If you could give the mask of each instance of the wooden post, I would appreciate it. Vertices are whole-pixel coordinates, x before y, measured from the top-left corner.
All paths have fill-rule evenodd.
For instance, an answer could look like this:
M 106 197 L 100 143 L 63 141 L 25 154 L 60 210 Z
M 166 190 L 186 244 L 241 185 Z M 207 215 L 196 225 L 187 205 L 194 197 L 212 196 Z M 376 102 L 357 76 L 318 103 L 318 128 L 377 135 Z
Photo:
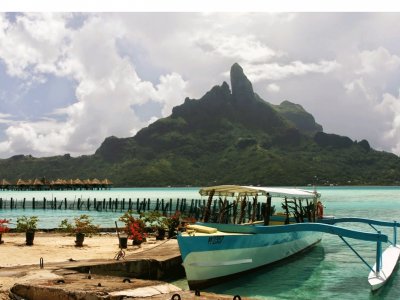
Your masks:
M 32 203 L 32 209 L 34 210 L 36 208 L 35 199 L 33 196 Z
M 178 198 L 176 203 L 176 207 L 175 211 L 181 211 L 179 209 L 179 205 L 180 199 Z
M 247 217 L 248 222 L 250 222 L 252 215 L 252 202 L 250 200 L 250 196 L 248 197 L 247 206 Z M 244 218 L 244 222 L 245 220 L 246 218 Z
M 64 208 L 66 211 L 67 207 L 67 198 L 64 198 Z
M 257 196 L 258 196 L 257 194 L 254 198 L 253 196 L 253 209 L 251 218 L 251 222 L 254 222 L 256 219 L 257 203 Z
M 117 197 L 115 200 L 115 211 L 119 210 L 118 209 L 118 201 L 119 201 Z
M 128 210 L 130 210 L 131 212 L 132 208 L 132 200 L 133 199 L 129 198 Z
M 27 198 L 23 198 L 23 209 L 25 209 L 26 199 Z M 1 202 L 1 198 L 0 200 Z
M 241 201 L 240 212 L 239 221 L 238 219 L 238 224 L 241 224 L 243 220 L 245 212 L 246 204 L 247 204 L 246 201 L 246 196 L 244 196 Z
M 95 197 L 94 199 L 94 206 L 97 211 L 97 201 Z
M 222 203 L 220 210 L 218 219 L 218 223 L 226 223 L 225 218 L 226 213 L 227 215 L 226 209 L 227 205 L 227 201 L 226 196 L 224 200 Z
M 125 198 L 123 198 L 122 203 L 122 210 L 125 210 Z
M 312 222 L 312 209 L 310 209 L 310 204 L 308 199 L 306 199 L 306 206 L 307 204 L 306 209 L 308 222 Z
M 213 197 L 215 193 L 215 191 L 214 189 L 210 191 L 208 199 L 207 204 L 204 209 L 204 216 L 203 220 L 204 222 L 208 222 L 210 217 L 211 211 L 211 205 Z
M 136 210 L 139 211 L 139 200 L 140 202 L 139 198 L 137 198 L 136 205 Z
M 214 223 L 214 218 L 216 214 L 216 212 L 217 200 L 213 200 L 213 204 L 212 215 L 213 219 L 212 220 Z
M 148 198 L 148 204 L 147 209 L 149 212 L 150 208 L 150 198 Z
M 3 209 L 3 200 L 4 199 L 0 198 L 0 209 Z
M 109 203 L 108 208 L 111 209 L 112 209 L 112 200 L 113 199 L 109 198 Z
M 299 209 L 300 213 L 299 218 L 300 216 L 300 222 L 303 223 L 304 221 L 304 217 L 302 203 L 302 201 L 299 197 Z
M 182 198 L 182 204 L 183 206 L 182 211 L 185 212 L 186 212 L 187 202 L 186 204 L 187 200 L 185 197 L 183 200 Z
M 271 212 L 271 198 L 268 192 L 267 195 L 267 201 L 265 209 L 264 220 L 264 225 L 267 226 L 269 225 Z M 286 205 L 287 207 L 286 197 L 285 200 Z
M 47 201 L 45 197 L 43 199 L 43 209 L 46 209 L 46 201 Z
M 297 200 L 294 197 L 293 201 L 294 205 L 294 215 L 297 223 L 300 223 L 300 218 L 298 208 Z
M 236 224 L 237 214 L 237 210 L 239 198 L 238 196 L 237 199 L 233 201 L 233 208 L 232 206 L 233 214 L 233 224 Z
M 230 223 L 232 214 L 232 211 L 230 207 L 227 211 L 227 213 L 225 221 L 226 224 Z M 227 205 L 230 206 L 230 202 L 228 201 L 227 200 Z
M 77 209 L 80 210 L 81 203 L 81 199 L 79 198 L 78 197 L 77 205 Z
M 87 201 L 87 209 L 90 210 L 90 198 L 88 198 Z
M 155 211 L 158 211 L 159 209 L 159 198 L 157 198 L 156 201 Z
M 287 197 L 285 197 L 285 205 L 286 215 L 285 224 L 289 224 L 290 223 L 289 216 L 289 210 L 288 206 Z
M 169 204 L 169 211 L 171 215 L 172 209 L 172 200 L 170 197 Z
M 13 199 L 11 196 L 10 203 L 10 209 L 13 209 Z
M 192 198 L 191 203 L 189 210 L 189 214 L 192 214 L 193 212 L 194 202 L 194 198 L 193 200 Z
M 57 200 L 55 196 L 54 198 L 54 204 L 53 209 L 57 209 Z
M 313 198 L 313 202 L 312 217 L 312 221 L 315 222 L 316 218 L 316 209 L 318 200 L 316 196 Z

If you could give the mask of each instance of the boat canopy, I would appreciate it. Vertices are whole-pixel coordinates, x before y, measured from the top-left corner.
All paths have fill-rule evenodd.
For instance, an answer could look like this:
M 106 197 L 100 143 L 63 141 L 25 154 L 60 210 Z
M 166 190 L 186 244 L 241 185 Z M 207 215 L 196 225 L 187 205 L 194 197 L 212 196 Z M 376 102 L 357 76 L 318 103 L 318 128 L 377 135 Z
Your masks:
M 262 195 L 266 196 L 267 192 L 271 197 L 284 197 L 306 199 L 315 198 L 315 197 L 319 198 L 321 195 L 315 192 L 301 189 L 291 188 L 267 187 L 230 185 L 221 185 L 219 186 L 214 186 L 202 188 L 198 192 L 203 196 L 209 196 L 213 190 L 215 196 L 249 196 Z

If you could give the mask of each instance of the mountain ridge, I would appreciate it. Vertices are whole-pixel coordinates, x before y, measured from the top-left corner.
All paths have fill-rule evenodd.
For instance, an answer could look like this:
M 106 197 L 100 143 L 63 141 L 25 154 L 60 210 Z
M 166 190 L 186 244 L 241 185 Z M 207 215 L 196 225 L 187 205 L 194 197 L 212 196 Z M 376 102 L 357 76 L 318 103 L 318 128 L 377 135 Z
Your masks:
M 93 155 L 89 155 L 73 158 L 68 155 L 43 158 L 36 158 L 29 156 L 16 156 L 0 161 L 0 177 L 10 179 L 42 177 L 53 178 L 109 178 L 118 186 L 170 186 L 230 184 L 293 185 L 322 184 L 398 184 L 400 180 L 400 158 L 393 154 L 377 151 L 371 148 L 367 140 L 353 141 L 348 137 L 324 133 L 322 126 L 315 121 L 314 117 L 300 105 L 286 100 L 278 105 L 270 104 L 253 91 L 253 87 L 239 64 L 235 63 L 230 70 L 231 87 L 225 82 L 213 87 L 199 99 L 186 98 L 183 104 L 174 107 L 170 116 L 159 119 L 148 126 L 139 130 L 135 136 L 126 138 L 107 137 Z

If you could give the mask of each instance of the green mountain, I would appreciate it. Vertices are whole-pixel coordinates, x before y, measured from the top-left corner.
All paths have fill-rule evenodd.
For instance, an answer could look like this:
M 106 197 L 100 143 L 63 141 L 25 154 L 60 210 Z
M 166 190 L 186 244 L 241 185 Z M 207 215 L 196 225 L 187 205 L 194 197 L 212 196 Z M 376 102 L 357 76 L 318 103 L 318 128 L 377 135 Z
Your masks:
M 278 105 L 269 104 L 254 93 L 252 85 L 238 64 L 234 64 L 230 70 L 231 87 L 225 82 L 219 86 L 215 86 L 200 99 L 186 99 L 182 105 L 175 107 L 169 117 L 160 119 L 138 132 L 133 138 L 108 137 L 93 155 L 73 158 L 68 155 L 44 158 L 37 158 L 19 155 L 0 161 L 0 177 L 9 179 L 44 177 L 53 179 L 60 178 L 109 178 L 118 186 L 177 186 L 188 185 L 197 186 L 219 184 L 299 185 L 314 184 L 398 184 L 400 180 L 400 158 L 393 154 L 372 149 L 366 139 L 358 142 L 342 136 L 324 133 L 321 125 L 316 123 L 314 117 L 299 105 L 286 101 Z

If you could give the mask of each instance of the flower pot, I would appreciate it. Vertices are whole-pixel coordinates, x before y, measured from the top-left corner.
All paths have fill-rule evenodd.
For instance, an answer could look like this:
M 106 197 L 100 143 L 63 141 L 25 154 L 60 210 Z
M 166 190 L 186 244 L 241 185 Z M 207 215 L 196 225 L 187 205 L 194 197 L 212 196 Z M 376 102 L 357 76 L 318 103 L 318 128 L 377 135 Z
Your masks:
M 119 248 L 124 249 L 128 248 L 127 247 L 127 237 L 119 237 Z
M 33 245 L 34 238 L 35 232 L 36 231 L 26 231 L 26 245 L 30 246 Z
M 83 245 L 84 240 L 85 236 L 85 234 L 83 233 L 77 233 L 76 235 L 75 246 L 78 247 L 82 247 Z
M 132 240 L 132 245 L 135 246 L 139 246 L 144 242 L 142 241 L 136 240 Z
M 170 239 L 175 237 L 176 235 L 176 233 L 174 229 L 170 230 L 168 232 L 168 238 Z
M 160 228 L 159 230 L 158 228 L 158 234 L 157 232 L 156 240 L 164 240 L 165 236 L 165 231 L 166 233 L 165 229 Z

